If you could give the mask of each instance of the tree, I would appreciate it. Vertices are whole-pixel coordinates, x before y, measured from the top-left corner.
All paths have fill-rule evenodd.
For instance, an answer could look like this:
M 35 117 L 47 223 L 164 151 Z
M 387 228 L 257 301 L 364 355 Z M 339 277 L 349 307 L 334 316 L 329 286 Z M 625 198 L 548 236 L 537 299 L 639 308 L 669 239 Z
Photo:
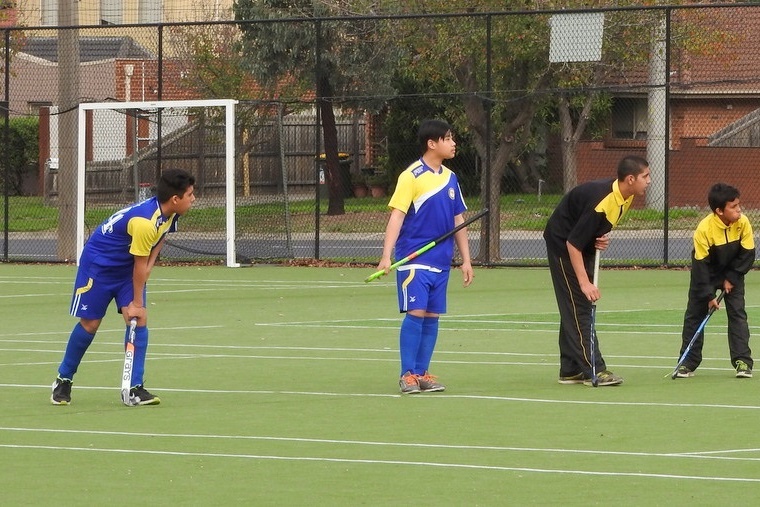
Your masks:
M 279 95 L 296 96 L 306 93 L 305 89 L 297 87 L 297 83 L 285 82 L 269 87 L 261 87 L 246 66 L 246 59 L 243 53 L 241 32 L 235 23 L 211 23 L 198 25 L 178 25 L 168 28 L 179 68 L 182 87 L 204 98 L 234 98 L 240 101 L 236 114 L 236 130 L 238 137 L 238 157 L 240 161 L 244 182 L 243 193 L 247 196 L 250 188 L 250 172 L 247 155 L 256 147 L 256 131 L 278 114 L 282 115 L 293 112 L 284 105 L 279 112 L 273 105 Z M 217 14 L 207 6 L 201 16 L 210 19 Z M 208 110 L 200 109 L 197 114 L 209 114 Z M 216 120 L 223 121 L 223 114 L 220 110 L 221 117 Z M 233 17 L 230 11 L 226 17 Z
M 243 35 L 242 46 L 246 69 L 250 70 L 255 79 L 264 86 L 274 87 L 284 83 L 295 83 L 303 88 L 313 90 L 320 115 L 329 189 L 328 215 L 344 214 L 344 202 L 339 163 L 335 107 L 379 107 L 378 103 L 362 97 L 382 97 L 394 94 L 390 84 L 391 66 L 394 62 L 394 48 L 385 43 L 381 22 L 353 17 L 346 7 L 350 2 L 315 2 L 308 0 L 237 0 L 234 4 L 235 18 Z M 329 16 L 345 16 L 341 19 L 322 19 Z
M 511 168 L 523 191 L 532 191 L 536 176 L 520 159 L 521 152 L 538 140 L 536 133 L 547 117 L 558 115 L 562 138 L 563 166 L 565 189 L 575 186 L 577 145 L 590 124 L 596 130 L 601 124 L 599 119 L 607 119 L 611 102 L 604 90 L 613 77 L 628 79 L 632 68 L 640 67 L 650 60 L 657 37 L 662 11 L 610 12 L 605 32 L 603 58 L 599 62 L 568 65 L 550 64 L 548 58 L 550 27 L 549 14 L 520 12 L 525 2 L 464 1 L 450 0 L 443 9 L 453 14 L 488 13 L 512 7 L 514 12 L 431 20 L 425 20 L 425 26 L 421 31 L 418 19 L 411 22 L 404 38 L 412 41 L 411 59 L 404 68 L 407 72 L 450 83 L 452 94 L 458 92 L 462 98 L 464 128 L 468 130 L 480 156 L 491 169 L 484 172 L 481 190 L 483 200 L 494 213 L 499 209 L 499 188 L 504 174 Z M 704 25 L 686 23 L 676 32 L 677 45 L 703 51 L 722 38 Z M 499 221 L 490 219 L 488 231 L 481 230 L 481 245 L 487 245 L 487 259 L 499 259 Z M 573 1 L 543 2 L 537 7 L 551 9 L 613 5 L 620 2 L 579 3 Z M 404 4 L 407 11 L 425 12 L 429 2 L 411 0 Z M 484 50 L 485 43 L 490 47 L 490 62 Z M 441 5 L 436 5 L 436 13 L 441 13 Z M 684 16 L 705 17 L 695 13 Z
M 481 229 L 481 258 L 496 259 L 500 257 L 499 234 L 499 205 L 501 184 L 508 170 L 512 172 L 522 191 L 533 191 L 537 177 L 526 164 L 519 163 L 524 147 L 532 142 L 532 125 L 537 111 L 547 99 L 541 92 L 547 88 L 551 77 L 547 63 L 546 46 L 548 31 L 544 16 L 523 14 L 491 16 L 473 14 L 490 12 L 507 7 L 504 2 L 460 0 L 451 0 L 443 5 L 435 4 L 436 13 L 451 13 L 453 17 L 430 19 L 412 19 L 399 25 L 396 36 L 400 40 L 407 41 L 409 58 L 400 67 L 403 72 L 419 80 L 426 79 L 443 84 L 448 93 L 460 99 L 450 103 L 448 115 L 459 131 L 467 133 L 480 157 L 491 170 L 482 172 L 481 193 L 484 203 L 491 211 L 488 227 Z M 431 4 L 422 0 L 411 0 L 403 4 L 402 12 L 425 13 Z M 492 60 L 488 61 L 486 51 L 489 35 Z M 513 2 L 513 7 L 522 8 L 523 2 Z
M 653 180 L 659 184 L 659 193 L 654 185 L 647 193 L 647 205 L 661 208 L 664 204 L 664 151 L 668 149 L 668 141 L 665 137 L 666 110 L 665 105 L 665 88 L 666 80 L 665 51 L 670 49 L 676 69 L 688 64 L 689 58 L 694 56 L 716 54 L 727 40 L 727 35 L 723 27 L 728 26 L 727 22 L 715 20 L 716 14 L 705 9 L 670 11 L 652 9 L 640 11 L 605 11 L 602 52 L 600 61 L 591 62 L 553 63 L 553 74 L 563 162 L 563 186 L 566 192 L 577 184 L 577 152 L 578 144 L 592 124 L 591 136 L 609 128 L 599 121 L 608 117 L 612 102 L 607 89 L 618 84 L 638 85 L 647 90 L 649 110 L 647 140 L 648 157 L 653 171 Z M 665 15 L 675 20 L 671 41 L 665 41 Z M 600 1 L 596 6 L 620 6 L 620 2 Z
M 556 98 L 553 105 L 558 115 L 563 167 L 563 190 L 568 191 L 577 185 L 577 153 L 578 143 L 583 139 L 589 125 L 596 126 L 591 135 L 601 135 L 599 127 L 607 128 L 606 119 L 611 107 L 611 98 L 606 91 L 609 86 L 626 74 L 626 69 L 640 67 L 646 63 L 648 56 L 648 37 L 633 36 L 645 31 L 647 16 L 639 12 L 608 12 L 603 13 L 602 52 L 598 61 L 562 61 L 552 63 L 554 95 Z M 580 34 L 575 38 L 580 38 L 584 34 Z

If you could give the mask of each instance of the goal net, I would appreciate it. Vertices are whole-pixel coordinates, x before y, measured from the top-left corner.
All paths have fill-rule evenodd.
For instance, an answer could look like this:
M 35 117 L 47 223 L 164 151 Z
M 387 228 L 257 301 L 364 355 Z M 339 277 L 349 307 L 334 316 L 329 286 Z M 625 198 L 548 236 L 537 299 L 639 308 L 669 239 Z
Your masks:
M 84 103 L 79 105 L 77 192 L 77 260 L 90 231 L 118 209 L 152 196 L 155 184 L 163 169 L 178 168 L 187 170 L 195 176 L 196 202 L 188 214 L 180 220 L 178 232 L 169 235 L 161 254 L 162 259 L 177 261 L 224 260 L 228 267 L 239 266 L 236 251 L 235 108 L 235 100 L 190 100 L 182 101 Z

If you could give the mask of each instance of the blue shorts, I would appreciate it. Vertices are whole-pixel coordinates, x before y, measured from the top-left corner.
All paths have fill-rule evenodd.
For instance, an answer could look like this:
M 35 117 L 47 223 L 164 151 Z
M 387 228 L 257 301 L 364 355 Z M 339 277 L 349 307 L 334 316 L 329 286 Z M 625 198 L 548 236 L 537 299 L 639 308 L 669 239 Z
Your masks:
M 121 308 L 129 305 L 133 299 L 133 290 L 132 271 L 117 273 L 98 273 L 86 266 L 79 266 L 76 277 L 70 310 L 70 314 L 76 317 L 93 320 L 98 320 L 103 318 L 111 301 L 116 300 L 117 310 L 121 314 Z M 143 301 L 147 302 L 145 288 L 143 294 Z
M 447 286 L 449 278 L 449 271 L 436 272 L 425 269 L 411 267 L 404 270 L 397 270 L 396 274 L 399 309 L 402 313 L 411 310 L 424 310 L 430 313 L 446 314 L 447 294 Z

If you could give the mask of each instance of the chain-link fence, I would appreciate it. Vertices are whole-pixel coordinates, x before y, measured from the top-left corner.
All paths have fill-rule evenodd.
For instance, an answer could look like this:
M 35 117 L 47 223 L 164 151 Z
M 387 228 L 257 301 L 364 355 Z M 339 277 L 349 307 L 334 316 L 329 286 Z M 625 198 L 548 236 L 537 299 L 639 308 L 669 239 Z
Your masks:
M 563 193 L 581 181 L 614 177 L 617 160 L 632 153 L 649 159 L 653 181 L 646 198 L 636 201 L 605 254 L 606 262 L 622 265 L 679 265 L 689 263 L 692 230 L 707 212 L 707 189 L 720 180 L 740 188 L 744 212 L 755 222 L 760 205 L 755 173 L 760 154 L 760 6 L 691 5 L 643 8 L 336 17 L 177 24 L 4 29 L 2 200 L 2 261 L 61 261 L 73 259 L 78 145 L 85 140 L 86 228 L 142 195 L 164 167 L 184 167 L 196 175 L 198 200 L 181 225 L 183 231 L 162 254 L 164 261 L 217 261 L 226 257 L 225 213 L 234 210 L 236 260 L 320 259 L 341 262 L 377 262 L 388 215 L 387 202 L 399 173 L 417 157 L 416 129 L 422 119 L 441 116 L 455 126 L 458 154 L 447 165 L 457 173 L 470 210 L 491 209 L 488 217 L 470 228 L 472 253 L 480 264 L 545 265 L 543 226 Z M 78 121 L 78 104 L 86 102 L 141 102 L 210 99 L 235 99 L 234 203 L 227 198 L 220 162 L 225 152 L 225 116 L 202 108 L 119 110 L 109 124 L 92 114 Z

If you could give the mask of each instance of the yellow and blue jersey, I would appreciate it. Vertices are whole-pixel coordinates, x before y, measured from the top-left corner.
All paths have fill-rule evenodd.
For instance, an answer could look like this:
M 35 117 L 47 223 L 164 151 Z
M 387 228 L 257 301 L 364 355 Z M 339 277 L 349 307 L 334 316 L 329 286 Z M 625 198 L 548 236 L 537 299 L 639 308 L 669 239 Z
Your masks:
M 389 207 L 403 211 L 406 215 L 395 246 L 395 257 L 400 260 L 454 228 L 454 217 L 467 210 L 456 175 L 449 169 L 443 166 L 437 171 L 428 166 L 420 159 L 409 166 L 399 176 L 396 188 L 389 202 Z M 450 237 L 441 244 L 417 257 L 415 264 L 449 271 L 453 255 L 454 238 Z
M 95 229 L 83 249 L 80 264 L 87 264 L 116 270 L 120 268 L 131 271 L 134 263 L 134 256 L 148 256 L 164 235 L 169 232 L 176 232 L 178 215 L 164 216 L 157 198 L 154 197 L 118 211 L 112 215 Z

